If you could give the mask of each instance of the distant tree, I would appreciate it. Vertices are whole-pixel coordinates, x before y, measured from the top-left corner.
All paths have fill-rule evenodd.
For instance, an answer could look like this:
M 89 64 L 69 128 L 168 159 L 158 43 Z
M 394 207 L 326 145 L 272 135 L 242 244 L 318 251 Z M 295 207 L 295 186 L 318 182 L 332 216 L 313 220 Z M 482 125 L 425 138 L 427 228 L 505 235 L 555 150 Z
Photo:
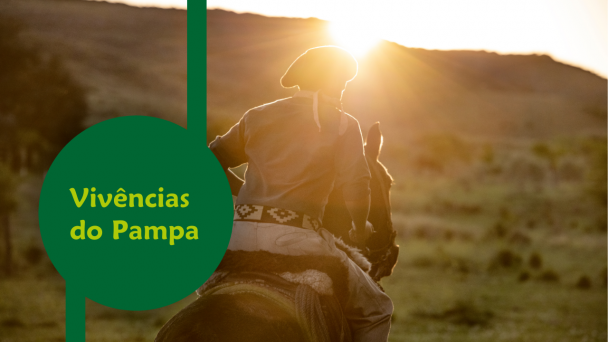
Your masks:
M 13 249 L 10 222 L 10 215 L 17 209 L 15 172 L 25 170 L 42 173 L 46 170 L 62 148 L 84 128 L 83 122 L 87 112 L 87 107 L 85 90 L 69 73 L 59 58 L 46 52 L 23 37 L 23 25 L 18 21 L 0 15 L 0 228 L 5 247 L 4 267 L 7 274 L 12 273 L 12 257 Z
M 23 37 L 23 24 L 10 18 L 0 16 L 0 160 L 14 170 L 42 171 L 46 169 L 60 150 L 74 137 L 84 129 L 83 123 L 87 110 L 85 89 L 71 76 L 59 58 L 43 51 L 40 47 L 32 44 Z
M 4 241 L 4 269 L 6 274 L 9 275 L 12 273 L 12 255 L 13 251 L 11 234 L 10 219 L 10 215 L 16 210 L 17 204 L 15 196 L 15 189 L 16 185 L 15 178 L 9 168 L 2 164 L 0 164 L 0 228 L 2 232 L 2 237 Z

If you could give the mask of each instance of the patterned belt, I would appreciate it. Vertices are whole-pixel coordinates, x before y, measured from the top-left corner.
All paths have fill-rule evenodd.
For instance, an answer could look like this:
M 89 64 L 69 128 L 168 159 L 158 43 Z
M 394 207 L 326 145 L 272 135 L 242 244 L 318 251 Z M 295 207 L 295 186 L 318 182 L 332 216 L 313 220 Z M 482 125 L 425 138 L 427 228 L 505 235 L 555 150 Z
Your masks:
M 234 221 L 248 221 L 268 223 L 272 223 L 291 226 L 307 229 L 311 229 L 316 231 L 321 228 L 321 224 L 319 220 L 308 215 L 290 210 L 260 205 L 244 204 L 240 204 L 235 207 Z

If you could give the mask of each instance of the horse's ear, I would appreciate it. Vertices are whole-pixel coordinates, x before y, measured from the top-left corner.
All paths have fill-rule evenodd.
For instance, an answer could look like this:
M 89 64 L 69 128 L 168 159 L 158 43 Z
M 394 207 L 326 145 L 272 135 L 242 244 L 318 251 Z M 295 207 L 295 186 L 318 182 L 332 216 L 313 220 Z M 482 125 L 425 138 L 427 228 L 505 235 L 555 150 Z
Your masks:
M 369 130 L 366 139 L 365 147 L 365 151 L 366 155 L 374 160 L 377 160 L 380 154 L 382 146 L 383 140 L 382 134 L 380 130 L 380 125 L 377 121 Z

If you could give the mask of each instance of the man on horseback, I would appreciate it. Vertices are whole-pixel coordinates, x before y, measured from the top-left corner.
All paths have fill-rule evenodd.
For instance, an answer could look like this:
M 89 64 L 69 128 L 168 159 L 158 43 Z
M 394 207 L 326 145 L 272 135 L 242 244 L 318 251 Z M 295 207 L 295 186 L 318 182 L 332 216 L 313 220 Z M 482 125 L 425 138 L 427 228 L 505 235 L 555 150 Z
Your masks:
M 346 51 L 337 47 L 325 46 L 308 50 L 294 61 L 280 81 L 283 87 L 289 88 L 298 86 L 300 90 L 294 96 L 251 109 L 224 135 L 215 139 L 209 146 L 227 172 L 228 177 L 235 182 L 236 176 L 228 169 L 248 162 L 245 179 L 236 201 L 235 219 L 228 251 L 263 251 L 283 256 L 327 256 L 339 261 L 348 272 L 348 297 L 342 305 L 344 313 L 350 324 L 354 341 L 387 341 L 393 307 L 391 300 L 365 272 L 336 247 L 333 235 L 321 227 L 321 220 L 330 193 L 334 187 L 343 189 L 343 195 L 353 223 L 350 235 L 352 240 L 363 244 L 374 230 L 367 220 L 370 202 L 370 174 L 363 150 L 363 143 L 358 121 L 342 110 L 341 99 L 346 83 L 357 75 L 357 61 Z

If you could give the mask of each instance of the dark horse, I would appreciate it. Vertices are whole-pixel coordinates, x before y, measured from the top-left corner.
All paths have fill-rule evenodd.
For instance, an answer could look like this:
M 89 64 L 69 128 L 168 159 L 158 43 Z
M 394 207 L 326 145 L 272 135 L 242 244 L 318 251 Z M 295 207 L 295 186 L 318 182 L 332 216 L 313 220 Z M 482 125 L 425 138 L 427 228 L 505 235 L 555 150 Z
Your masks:
M 347 342 L 351 340 L 349 327 L 341 311 L 339 302 L 340 292 L 337 288 L 333 295 L 324 295 L 313 290 L 310 286 L 289 282 L 274 274 L 255 272 L 236 272 L 223 275 L 222 281 L 206 290 L 196 301 L 181 311 L 165 324 L 157 336 L 156 342 L 241 341 L 280 341 L 325 342 L 334 341 Z M 365 246 L 357 246 L 348 238 L 348 232 L 351 228 L 351 219 L 344 202 L 341 189 L 334 189 L 330 196 L 323 220 L 324 227 L 346 243 L 359 249 L 371 264 L 369 274 L 376 281 L 391 274 L 397 260 L 399 246 L 395 245 L 395 232 L 392 226 L 390 200 L 390 188 L 392 180 L 385 167 L 378 161 L 383 139 L 378 122 L 370 128 L 366 139 L 365 152 L 371 175 L 371 204 L 369 218 L 375 229 Z M 241 184 L 231 180 L 232 193 L 238 193 Z M 332 273 L 322 260 L 318 269 Z M 272 255 L 271 264 L 278 257 Z M 339 287 L 334 277 L 334 288 Z
M 385 167 L 378 159 L 381 150 L 383 138 L 380 130 L 379 123 L 375 123 L 368 132 L 365 147 L 365 154 L 372 178 L 370 183 L 371 193 L 371 203 L 368 221 L 375 227 L 375 232 L 368 240 L 365 246 L 358 246 L 350 240 L 348 232 L 351 228 L 351 218 L 345 205 L 341 189 L 334 189 L 330 195 L 323 219 L 323 226 L 335 235 L 342 238 L 348 245 L 359 248 L 372 265 L 369 275 L 376 281 L 391 275 L 397 261 L 399 246 L 395 244 L 396 231 L 393 229 L 391 213 L 390 190 L 393 180 Z

